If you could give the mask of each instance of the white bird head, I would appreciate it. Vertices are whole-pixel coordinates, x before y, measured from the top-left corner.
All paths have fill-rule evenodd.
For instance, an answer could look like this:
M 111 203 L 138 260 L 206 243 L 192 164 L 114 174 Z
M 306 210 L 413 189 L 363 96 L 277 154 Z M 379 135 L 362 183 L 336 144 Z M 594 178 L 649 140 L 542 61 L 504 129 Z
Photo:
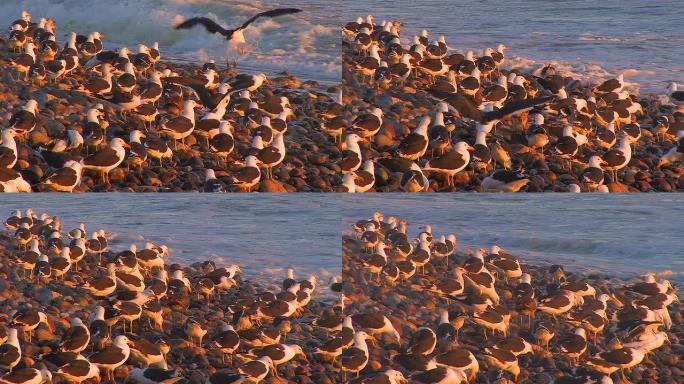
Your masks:
M 9 128 L 2 130 L 2 140 L 3 144 L 10 139 L 16 137 L 16 133 L 17 134 L 15 130 L 10 128 Z
M 357 144 L 361 137 L 354 133 L 353 133 L 346 135 L 345 141 L 347 144 L 347 146 Z
M 222 120 L 219 125 L 219 133 L 228 134 L 230 134 L 232 129 L 230 122 L 223 120 Z
M 130 145 L 126 143 L 123 139 L 116 137 L 118 138 L 113 138 L 110 142 L 110 147 L 115 148 L 130 148 Z
M 132 132 L 131 130 L 129 141 L 132 143 L 141 143 L 141 138 L 146 136 L 139 130 L 133 130 Z
M 592 167 L 602 169 L 602 166 L 606 165 L 606 164 L 599 155 L 594 155 L 589 158 L 589 162 L 588 163 L 590 167 Z
M 124 348 L 128 346 L 132 343 L 130 339 L 127 336 L 123 335 L 119 335 L 117 336 L 116 336 L 113 342 L 114 345 L 120 348 Z
M 257 166 L 257 159 L 255 156 L 251 155 L 245 158 L 245 163 L 247 167 L 252 167 L 256 168 Z M 258 135 L 257 137 L 259 137 Z
M 343 175 L 342 185 L 347 188 L 347 192 L 352 193 L 356 193 L 355 174 L 352 172 L 350 172 Z
M 457 143 L 456 144 L 454 147 L 455 150 L 463 154 L 467 153 L 468 151 L 472 151 L 474 148 L 464 141 L 461 141 Z

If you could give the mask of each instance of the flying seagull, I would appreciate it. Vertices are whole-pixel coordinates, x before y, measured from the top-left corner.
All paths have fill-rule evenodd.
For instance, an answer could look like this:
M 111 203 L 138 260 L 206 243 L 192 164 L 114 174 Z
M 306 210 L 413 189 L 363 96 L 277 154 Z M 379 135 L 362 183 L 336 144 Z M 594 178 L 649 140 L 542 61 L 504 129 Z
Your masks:
M 208 32 L 213 34 L 218 33 L 226 37 L 226 40 L 231 40 L 240 43 L 245 43 L 243 32 L 245 28 L 257 19 L 261 17 L 275 17 L 288 14 L 292 14 L 301 12 L 301 9 L 293 8 L 280 8 L 259 13 L 252 17 L 239 27 L 235 29 L 227 30 L 222 27 L 211 19 L 204 17 L 197 17 L 189 19 L 176 26 L 175 29 L 188 29 L 201 24 Z

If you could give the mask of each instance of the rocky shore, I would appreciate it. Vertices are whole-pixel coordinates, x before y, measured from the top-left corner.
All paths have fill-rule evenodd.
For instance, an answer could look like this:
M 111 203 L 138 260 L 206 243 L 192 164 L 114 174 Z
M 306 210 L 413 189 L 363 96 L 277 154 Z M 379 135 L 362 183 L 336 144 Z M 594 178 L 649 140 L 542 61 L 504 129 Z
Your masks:
M 107 236 L 87 240 L 74 232 L 59 232 L 54 217 L 45 216 L 41 219 L 36 216 L 29 225 L 15 229 L 16 222 L 0 234 L 0 338 L 5 345 L 0 346 L 2 361 L 0 380 L 10 380 L 9 368 L 16 375 L 31 369 L 47 370 L 55 383 L 68 381 L 60 372 L 81 355 L 93 365 L 118 335 L 126 335 L 130 341 L 130 356 L 113 370 L 114 382 L 144 382 L 132 372 L 148 369 L 171 380 L 198 384 L 242 382 L 283 383 L 333 383 L 337 375 L 332 367 L 321 362 L 313 352 L 327 340 L 328 332 L 314 325 L 323 318 L 342 318 L 334 300 L 320 300 L 321 292 L 332 288 L 319 285 L 314 278 L 299 281 L 257 282 L 244 277 L 238 266 L 220 267 L 208 261 L 187 266 L 170 264 L 150 269 L 143 267 L 142 255 L 162 258 L 166 251 L 161 246 L 149 244 L 138 250 L 107 241 Z M 241 371 L 272 349 L 289 348 L 301 347 L 301 352 L 286 358 L 273 356 L 278 372 L 271 370 L 262 377 L 253 377 Z M 19 332 L 20 360 L 10 364 L 7 334 L 13 328 L 21 330 L 21 320 L 32 312 L 44 313 L 46 320 L 27 333 Z M 70 356 L 67 352 L 68 340 L 73 340 L 75 318 L 81 319 L 90 330 L 87 344 Z M 92 290 L 106 282 L 108 264 L 115 267 L 117 289 L 97 297 Z M 96 331 L 96 312 L 104 307 L 103 319 L 108 325 L 108 331 Z M 94 377 L 83 378 L 77 382 L 107 381 L 104 368 L 99 366 Z M 34 240 L 41 255 L 47 256 L 47 264 L 31 259 Z M 132 292 L 129 284 L 135 282 L 135 276 L 143 277 L 142 288 Z M 297 311 L 277 314 L 283 306 L 297 305 Z M 65 256 L 73 258 L 64 273 L 60 263 Z M 23 242 L 25 229 L 32 233 L 28 242 Z M 237 332 L 234 340 L 227 334 L 227 328 Z M 229 353 L 226 342 L 238 343 Z M 130 316 L 136 309 L 140 311 L 132 321 Z M 84 243 L 86 253 L 77 256 Z M 35 269 L 27 268 L 32 263 Z
M 371 219 L 358 221 L 354 233 L 343 236 L 343 274 L 350 313 L 382 314 L 389 319 L 401 336 L 400 342 L 387 334 L 379 334 L 375 344 L 370 343 L 370 360 L 361 375 L 371 376 L 388 369 L 398 370 L 406 377 L 419 377 L 437 367 L 460 371 L 466 355 L 474 357 L 478 363 L 464 372 L 470 376 L 470 383 L 576 383 L 585 382 L 608 383 L 680 383 L 684 378 L 684 318 L 684 306 L 678 301 L 674 289 L 663 289 L 666 294 L 644 295 L 645 283 L 612 279 L 597 275 L 588 276 L 565 270 L 559 265 L 548 266 L 531 264 L 499 248 L 474 250 L 460 247 L 457 242 L 431 234 L 414 239 L 400 234 L 403 224 L 393 229 L 388 223 Z M 622 378 L 617 368 L 612 375 L 600 372 L 601 364 L 610 367 L 611 352 L 623 348 L 639 349 L 639 344 L 655 336 L 642 332 L 646 324 L 656 324 L 662 338 L 668 340 L 646 354 L 642 361 L 634 362 Z M 519 370 L 516 376 L 511 366 L 504 368 L 492 359 L 494 351 L 512 350 L 508 356 Z M 585 329 L 584 349 L 576 356 L 567 353 L 579 328 Z M 561 297 L 583 297 L 563 313 L 549 315 L 549 308 L 562 303 Z M 420 348 L 427 329 L 436 335 L 434 350 Z M 485 274 L 493 278 L 495 294 L 478 284 L 486 280 Z M 460 363 L 448 359 L 461 355 Z M 424 258 L 426 250 L 432 257 Z
M 610 192 L 680 191 L 684 188 L 681 163 L 684 157 L 676 154 L 684 124 L 684 111 L 675 98 L 668 98 L 669 91 L 663 87 L 663 95 L 640 94 L 624 80 L 610 90 L 606 84 L 617 84 L 618 79 L 608 79 L 603 83 L 586 80 L 579 75 L 565 73 L 551 65 L 534 68 L 522 68 L 506 62 L 504 43 L 496 49 L 486 48 L 478 57 L 424 30 L 423 35 L 412 38 L 401 34 L 402 23 L 389 20 L 381 22 L 362 18 L 346 25 L 343 43 L 343 78 L 345 101 L 345 119 L 351 122 L 350 133 L 364 124 L 353 124 L 364 119 L 374 107 L 382 111 L 380 130 L 370 134 L 360 147 L 362 161 L 375 161 L 375 191 L 402 191 L 401 179 L 409 164 L 406 159 L 414 160 L 428 179 L 425 191 L 472 191 L 499 190 L 487 186 L 487 177 L 504 180 L 505 172 L 512 172 L 507 179 L 527 179 L 521 191 L 540 192 L 594 191 L 596 187 L 585 177 L 591 156 L 610 158 L 609 152 L 618 148 L 622 137 L 631 144 L 631 157 L 617 170 L 617 180 L 605 164 L 599 185 L 605 185 Z M 442 155 L 451 151 L 460 140 L 476 147 L 462 169 L 453 164 L 448 168 L 457 171 L 451 185 L 433 163 L 443 160 Z M 520 110 L 501 118 L 486 118 L 486 113 L 539 97 L 547 99 L 532 109 Z M 427 150 L 416 159 L 403 152 L 414 143 L 421 121 L 429 118 L 424 140 Z M 563 139 L 566 126 L 571 126 L 572 140 Z M 567 140 L 575 148 L 567 153 L 557 149 L 568 145 Z M 477 130 L 482 130 L 486 135 L 477 142 Z M 541 119 L 535 123 L 535 113 Z
M 320 129 L 322 115 L 336 101 L 337 87 L 299 79 L 285 73 L 271 75 L 264 85 L 247 94 L 249 101 L 235 88 L 224 113 L 209 132 L 198 127 L 183 140 L 176 143 L 161 126 L 182 114 L 185 100 L 195 100 L 194 119 L 197 124 L 217 106 L 207 103 L 203 93 L 215 98 L 220 97 L 218 83 L 230 84 L 249 75 L 240 76 L 234 64 L 222 65 L 211 62 L 192 64 L 171 62 L 152 49 L 134 54 L 120 48 L 110 52 L 120 65 L 112 65 L 111 90 L 106 93 L 91 92 L 88 87 L 104 78 L 97 56 L 85 55 L 80 39 L 74 51 L 69 51 L 66 40 L 56 53 L 50 50 L 45 29 L 35 34 L 38 27 L 34 25 L 26 32 L 27 40 L 35 42 L 34 65 L 29 76 L 16 62 L 28 54 L 11 49 L 12 37 L 5 36 L 0 42 L 0 125 L 4 129 L 12 127 L 14 117 L 30 99 L 37 101 L 36 125 L 25 132 L 16 132 L 16 164 L 0 176 L 0 182 L 5 183 L 20 174 L 33 191 L 54 191 L 56 187 L 48 182 L 50 177 L 63 170 L 68 160 L 88 163 L 88 157 L 107 146 L 116 137 L 131 145 L 131 133 L 136 130 L 142 132 L 138 149 L 126 149 L 126 158 L 109 172 L 108 183 L 98 173 L 83 166 L 83 176 L 71 189 L 77 192 L 95 191 L 168 192 L 191 191 L 231 191 L 296 192 L 331 191 L 341 180 L 339 167 L 334 163 L 341 151 Z M 272 169 L 273 178 L 267 178 L 266 167 L 261 165 L 264 173 L 249 189 L 235 180 L 246 166 L 245 158 L 250 155 L 258 156 L 260 148 L 268 147 L 276 134 L 284 131 L 285 158 Z M 280 107 L 289 109 L 279 127 L 262 124 L 266 105 L 288 100 Z M 227 121 L 233 141 L 228 155 L 224 155 L 211 139 L 218 134 L 218 121 Z M 56 80 L 48 80 L 51 66 L 60 65 L 60 59 L 75 59 L 76 67 L 67 73 L 56 73 Z M 162 87 L 162 96 L 153 101 L 135 100 L 156 84 Z M 151 146 L 162 146 L 172 153 L 160 162 L 149 154 Z M 87 118 L 89 109 L 98 109 L 100 131 L 94 132 Z M 123 61 L 129 58 L 137 64 L 125 73 Z M 132 74 L 134 83 L 125 87 L 117 83 Z M 213 79 L 203 92 L 201 84 L 206 75 Z M 263 145 L 254 145 L 255 136 L 264 136 Z M 152 70 L 149 57 L 155 52 L 157 61 Z M 276 125 L 276 113 L 268 115 Z M 208 176 L 207 170 L 214 170 L 214 178 Z M 216 68 L 211 76 L 206 68 Z M 151 79 L 155 72 L 161 81 Z M 139 153 L 143 147 L 147 152 Z

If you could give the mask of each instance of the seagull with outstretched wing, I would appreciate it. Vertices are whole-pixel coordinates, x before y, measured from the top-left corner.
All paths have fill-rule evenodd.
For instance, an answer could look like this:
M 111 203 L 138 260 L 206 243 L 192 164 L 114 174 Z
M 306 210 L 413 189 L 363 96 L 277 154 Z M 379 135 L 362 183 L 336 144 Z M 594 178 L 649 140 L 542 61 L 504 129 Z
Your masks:
M 302 11 L 301 9 L 293 8 L 280 8 L 259 13 L 252 17 L 236 29 L 232 29 L 226 30 L 214 21 L 205 17 L 199 17 L 191 18 L 176 26 L 175 29 L 189 29 L 197 25 L 201 25 L 210 33 L 214 34 L 218 33 L 226 37 L 226 40 L 233 41 L 237 43 L 245 43 L 245 39 L 243 33 L 244 29 L 260 17 L 275 17 L 283 15 L 298 13 Z

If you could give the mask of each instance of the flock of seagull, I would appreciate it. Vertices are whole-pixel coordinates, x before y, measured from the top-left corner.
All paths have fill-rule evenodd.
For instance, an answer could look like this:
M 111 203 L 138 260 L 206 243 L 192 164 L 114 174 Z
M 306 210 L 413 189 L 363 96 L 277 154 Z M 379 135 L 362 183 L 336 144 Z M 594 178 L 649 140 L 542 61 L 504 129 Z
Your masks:
M 272 169 L 282 163 L 286 155 L 285 140 L 289 118 L 294 115 L 289 100 L 278 90 L 269 88 L 266 75 L 235 74 L 234 68 L 225 71 L 219 70 L 213 60 L 204 64 L 201 73 L 162 65 L 163 69 L 158 68 L 162 56 L 157 42 L 150 47 L 140 43 L 135 53 L 125 47 L 106 51 L 102 33 L 94 32 L 87 36 L 71 33 L 63 45 L 57 41 L 55 20 L 42 18 L 36 24 L 27 11 L 20 18 L 9 26 L 11 32 L 5 43 L 15 54 L 3 65 L 20 81 L 49 91 L 57 89 L 87 96 L 91 103 L 79 121 L 54 134 L 47 143 L 32 145 L 32 133 L 41 122 L 40 110 L 35 99 L 26 100 L 2 129 L 2 142 L 0 146 L 0 191 L 27 192 L 41 188 L 59 191 L 72 191 L 80 185 L 83 172 L 87 170 L 99 175 L 105 186 L 109 185 L 108 174 L 119 166 L 139 170 L 157 164 L 170 163 L 173 168 L 180 167 L 179 153 L 190 149 L 190 145 L 181 145 L 192 135 L 195 139 L 192 146 L 212 156 L 214 168 L 230 169 L 230 176 L 226 182 L 216 179 L 213 169 L 206 168 L 206 189 L 226 190 L 231 189 L 250 190 L 259 184 L 260 180 L 272 177 Z M 46 175 L 40 180 L 26 180 L 16 165 L 23 146 L 30 149 L 29 163 L 43 167 Z M 300 11 L 294 8 L 260 13 L 235 31 L 236 35 L 258 17 L 272 17 Z M 244 144 L 234 137 L 235 130 L 246 132 Z M 186 29 L 196 22 L 191 19 L 177 27 Z M 335 104 L 329 96 L 329 104 Z
M 353 223 L 354 236 L 349 238 L 352 244 L 344 257 L 345 282 L 353 291 L 362 292 L 371 299 L 353 310 L 363 310 L 385 321 L 376 320 L 369 334 L 379 336 L 371 349 L 362 338 L 357 339 L 352 351 L 342 354 L 342 365 L 355 363 L 353 371 L 368 373 L 365 377 L 390 376 L 388 383 L 428 383 L 452 384 L 483 381 L 486 370 L 510 375 L 516 383 L 523 371 L 528 370 L 524 380 L 534 379 L 530 360 L 521 358 L 529 353 L 537 363 L 550 355 L 556 362 L 555 368 L 563 373 L 546 371 L 556 377 L 552 383 L 613 383 L 612 378 L 638 366 L 647 359 L 656 364 L 659 358 L 654 352 L 676 335 L 669 332 L 673 324 L 668 309 L 680 301 L 673 286 L 668 280 L 657 281 L 651 273 L 641 282 L 613 286 L 603 291 L 590 281 L 575 274 L 566 274 L 561 265 L 554 265 L 547 269 L 526 264 L 518 257 L 493 244 L 489 251 L 481 248 L 469 253 L 459 250 L 456 234 L 436 235 L 429 224 L 422 227 L 417 237 L 409 237 L 406 219 L 390 217 L 385 222 L 383 213 L 377 212 L 370 218 Z M 386 362 L 379 373 L 365 368 L 372 358 Z M 403 295 L 395 309 L 387 299 L 393 290 Z M 439 314 L 437 323 L 425 318 L 422 313 L 435 311 Z M 411 336 L 399 336 L 412 328 Z M 393 316 L 394 322 L 388 321 L 384 314 Z M 426 305 L 435 302 L 434 310 Z M 351 355 L 362 357 L 344 360 Z
M 637 96 L 629 91 L 622 74 L 599 84 L 586 84 L 580 79 L 565 76 L 550 64 L 533 73 L 524 73 L 517 69 L 505 69 L 505 45 L 486 49 L 480 57 L 469 51 L 462 54 L 449 46 L 443 35 L 433 41 L 426 30 L 407 42 L 401 37 L 401 23 L 388 21 L 377 24 L 373 15 L 344 25 L 344 79 L 350 100 L 349 125 L 333 125 L 327 132 L 338 137 L 345 135 L 346 157 L 342 167 L 349 190 L 365 191 L 375 186 L 366 173 L 373 173 L 374 167 L 383 167 L 400 181 L 400 189 L 405 191 L 448 190 L 454 188 L 453 177 L 471 168 L 482 171 L 481 191 L 517 191 L 527 185 L 531 176 L 544 172 L 542 165 L 546 157 L 557 161 L 568 171 L 576 161 L 581 169 L 569 187 L 571 191 L 607 191 L 606 184 L 618 181 L 618 172 L 628 166 L 635 153 L 633 148 L 646 141 L 641 125 L 653 113 L 651 132 L 659 140 L 674 141 L 674 146 L 660 157 L 658 168 L 684 161 L 684 111 L 664 112 L 647 111 Z M 389 112 L 394 124 L 402 124 L 413 129 L 409 134 L 394 133 L 393 141 L 389 145 L 377 137 L 392 137 L 385 120 Z M 670 102 L 676 106 L 684 105 L 684 94 L 672 83 L 669 94 Z M 378 105 L 380 97 L 389 93 L 394 101 L 383 108 Z M 418 94 L 432 105 L 431 111 L 425 112 L 425 103 L 412 105 Z M 512 146 L 524 148 L 513 153 Z M 604 173 L 611 172 L 610 180 Z
M 344 80 L 348 94 L 339 91 L 336 99 L 321 97 L 325 104 L 317 125 L 341 145 L 339 191 L 363 192 L 387 186 L 377 184 L 378 168 L 391 175 L 397 191 L 457 190 L 466 181 L 456 176 L 465 172 L 479 173 L 479 181 L 467 189 L 517 192 L 529 184 L 531 177 L 548 171 L 547 158 L 559 163 L 556 172 L 574 174 L 566 186 L 569 191 L 608 191 L 607 185 L 619 181 L 618 172 L 628 168 L 638 145 L 654 140 L 674 142 L 653 168 L 675 168 L 684 161 L 684 111 L 648 111 L 636 95 L 629 92 L 622 75 L 599 84 L 584 84 L 581 80 L 564 76 L 550 64 L 534 73 L 504 69 L 506 45 L 486 49 L 481 56 L 454 51 L 442 36 L 433 41 L 426 30 L 407 43 L 402 40 L 400 23 L 387 21 L 377 24 L 371 15 L 344 26 Z M 27 11 L 12 23 L 4 45 L 13 53 L 5 64 L 17 81 L 48 90 L 65 90 L 86 96 L 91 103 L 80 120 L 34 146 L 32 133 L 42 121 L 37 100 L 28 98 L 3 127 L 0 148 L 0 191 L 28 192 L 34 190 L 72 191 L 81 185 L 84 170 L 99 175 L 105 190 L 109 185 L 109 172 L 121 166 L 142 170 L 166 162 L 175 169 L 181 165 L 179 155 L 195 147 L 211 157 L 212 166 L 204 169 L 207 191 L 253 190 L 261 180 L 274 177 L 272 172 L 286 157 L 285 133 L 293 111 L 287 96 L 269 87 L 265 74 L 249 75 L 219 70 L 214 62 L 205 62 L 200 73 L 162 65 L 159 45 L 139 44 L 135 53 L 127 48 L 105 50 L 103 35 L 97 31 L 86 36 L 70 33 L 63 45 L 57 41 L 55 20 L 42 18 L 37 23 Z M 210 33 L 220 33 L 230 40 L 244 43 L 243 29 L 261 17 L 274 17 L 302 12 L 294 7 L 261 12 L 234 29 L 225 29 L 209 18 L 191 18 L 175 27 L 181 30 L 200 25 Z M 433 110 L 414 113 L 400 108 L 380 108 L 375 101 L 383 89 L 402 101 L 415 93 L 431 102 Z M 28 180 L 17 164 L 23 147 L 30 149 L 29 165 L 38 164 L 44 171 Z M 684 105 L 684 94 L 673 82 L 668 94 L 673 105 Z M 388 133 L 387 116 L 413 131 Z M 227 169 L 229 176 L 217 180 L 214 169 Z M 242 144 L 234 135 L 235 131 L 245 132 Z M 390 136 L 392 142 L 380 144 L 379 136 Z M 375 89 L 375 96 L 363 95 Z
M 88 297 L 88 304 L 57 313 L 51 305 L 17 308 L 5 325 L 0 323 L 0 383 L 39 384 L 50 381 L 53 375 L 71 383 L 105 379 L 114 380 L 116 369 L 127 366 L 128 379 L 143 384 L 170 384 L 188 377 L 195 369 L 176 352 L 190 349 L 194 352 L 214 356 L 216 372 L 206 377 L 206 384 L 261 383 L 269 374 L 278 376 L 278 369 L 291 361 L 315 362 L 313 352 L 306 354 L 299 343 L 286 341 L 295 321 L 311 322 L 331 333 L 340 329 L 342 321 L 335 303 L 324 316 L 318 318 L 307 309 L 317 288 L 315 275 L 303 280 L 294 280 L 294 271 L 290 269 L 280 291 L 259 289 L 255 292 L 243 290 L 242 271 L 238 265 L 218 269 L 213 262 L 204 262 L 200 267 L 186 268 L 166 262 L 169 251 L 166 246 L 148 243 L 141 250 L 134 244 L 127 250 L 114 251 L 105 230 L 88 231 L 83 223 L 72 230 L 64 229 L 60 217 L 28 211 L 17 211 L 3 222 L 12 245 L 7 250 L 7 264 L 30 286 L 43 287 L 55 292 L 72 288 L 74 296 Z M 58 337 L 57 342 L 44 342 L 31 336 L 41 324 Z M 211 314 L 217 310 L 226 314 L 214 319 Z M 60 329 L 55 326 L 63 318 Z M 32 347 L 36 342 L 41 348 Z

